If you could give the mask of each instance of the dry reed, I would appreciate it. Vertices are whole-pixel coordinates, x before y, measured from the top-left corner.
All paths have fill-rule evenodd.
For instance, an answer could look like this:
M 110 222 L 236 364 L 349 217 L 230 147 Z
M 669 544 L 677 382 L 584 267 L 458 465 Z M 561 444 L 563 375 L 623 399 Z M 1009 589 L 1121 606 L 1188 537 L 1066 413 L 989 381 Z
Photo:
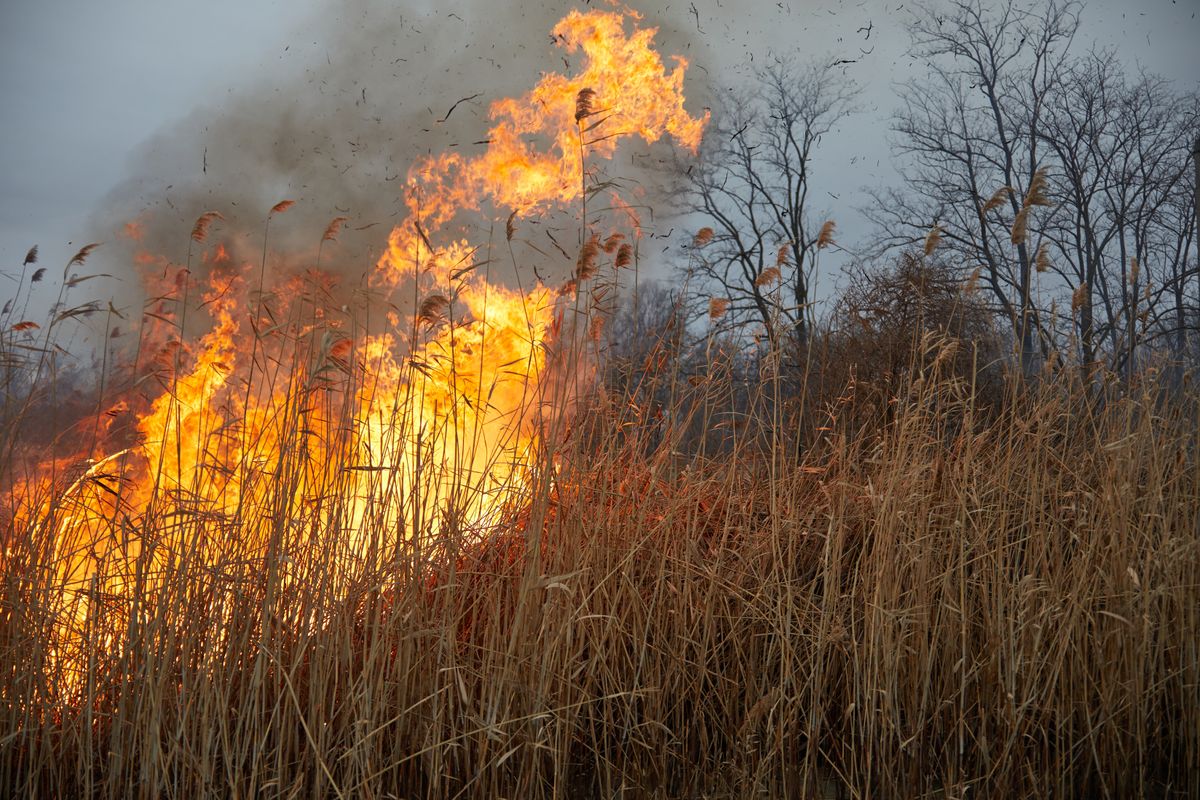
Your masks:
M 586 440 L 577 429 L 544 443 L 537 479 L 517 505 L 486 525 L 446 515 L 423 549 L 406 548 L 388 519 L 422 506 L 403 498 L 439 487 L 434 477 L 375 472 L 366 514 L 353 515 L 348 478 L 359 468 L 331 420 L 350 419 L 334 398 L 359 396 L 369 380 L 344 337 L 323 348 L 343 361 L 340 393 L 299 381 L 279 407 L 280 446 L 272 460 L 245 459 L 240 478 L 272 482 L 253 507 L 217 512 L 169 487 L 175 511 L 113 515 L 106 535 L 126 551 L 126 580 L 140 590 L 117 596 L 94 585 L 70 599 L 64 592 L 54 525 L 76 507 L 73 493 L 117 491 L 101 463 L 25 496 L 5 490 L 0 580 L 0 784 L 25 797 L 1018 797 L 1189 797 L 1200 779 L 1200 467 L 1197 462 L 1198 397 L 1169 393 L 1152 375 L 1100 400 L 1065 373 L 1030 385 L 1015 378 L 990 399 L 961 371 L 962 347 L 924 335 L 879 410 L 873 389 L 851 379 L 804 414 L 781 415 L 768 381 L 749 395 L 717 355 L 688 381 L 670 371 L 666 338 L 649 351 L 642 380 L 623 397 L 599 397 Z M 307 368 L 282 357 L 318 320 L 297 317 L 254 346 L 282 370 Z M 326 482 L 302 497 L 312 458 L 303 442 L 325 430 Z M 576 264 L 580 281 L 594 274 L 598 239 L 590 239 Z M 445 296 L 431 295 L 420 312 L 433 321 L 450 307 Z M 277 391 L 261 371 L 246 392 Z M 5 476 L 18 473 L 18 453 L 6 448 Z M 728 300 L 712 298 L 710 317 L 726 314 Z M 17 506 L 41 508 L 17 527 Z

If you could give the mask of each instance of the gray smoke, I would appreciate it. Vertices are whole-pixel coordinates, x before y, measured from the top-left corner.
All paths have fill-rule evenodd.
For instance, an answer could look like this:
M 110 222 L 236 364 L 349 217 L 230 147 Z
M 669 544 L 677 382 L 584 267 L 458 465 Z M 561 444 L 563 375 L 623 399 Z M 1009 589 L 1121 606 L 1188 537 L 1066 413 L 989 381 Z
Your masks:
M 219 211 L 226 221 L 214 223 L 212 238 L 229 244 L 236 258 L 256 263 L 261 256 L 264 221 L 270 208 L 282 199 L 296 200 L 296 206 L 271 220 L 271 255 L 298 267 L 313 254 L 329 220 L 340 215 L 350 218 L 335 244 L 327 245 L 322 264 L 353 282 L 372 269 L 392 226 L 404 216 L 404 182 L 410 166 L 425 156 L 445 151 L 478 152 L 489 128 L 488 108 L 493 99 L 527 92 L 544 72 L 575 67 L 548 36 L 553 26 L 571 7 L 587 8 L 588 2 L 532 3 L 515 0 L 387 3 L 382 0 L 351 0 L 307 23 L 284 55 L 288 78 L 273 84 L 249 74 L 240 91 L 218 103 L 203 102 L 185 119 L 155 134 L 142 149 L 136 172 L 112 192 L 98 219 L 101 229 L 118 229 L 128 220 L 140 220 L 144 238 L 133 247 L 183 263 L 193 223 L 202 212 Z M 660 26 L 658 45 L 663 54 L 689 52 L 692 44 L 687 33 L 648 15 L 642 24 Z

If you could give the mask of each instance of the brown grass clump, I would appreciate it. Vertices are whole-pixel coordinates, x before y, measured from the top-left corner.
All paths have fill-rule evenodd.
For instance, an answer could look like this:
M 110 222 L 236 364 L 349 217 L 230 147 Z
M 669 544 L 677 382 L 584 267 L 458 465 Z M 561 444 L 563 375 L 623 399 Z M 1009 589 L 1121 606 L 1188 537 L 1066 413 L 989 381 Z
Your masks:
M 972 278 L 964 285 L 945 263 L 913 254 L 903 254 L 894 265 L 860 273 L 843 296 L 835 317 L 835 329 L 830 335 L 821 356 L 821 382 L 828 392 L 837 392 L 851 380 L 860 385 L 860 406 L 868 395 L 875 398 L 876 413 L 886 418 L 892 413 L 895 388 L 940 356 L 951 359 L 944 372 L 977 387 L 980 406 L 990 404 L 996 397 L 1003 347 L 991 323 L 991 316 L 982 299 L 971 290 Z
M 80 620 L 81 678 L 68 683 L 55 674 L 43 642 L 56 596 L 35 530 L 10 531 L 3 570 L 6 623 L 0 630 L 5 740 L 0 745 L 0 779 L 21 796 L 563 797 L 841 796 L 1184 796 L 1198 761 L 1198 668 L 1192 654 L 1200 629 L 1195 401 L 1166 405 L 1152 383 L 1099 409 L 1056 381 L 1016 393 L 1002 414 L 981 413 L 971 388 L 935 359 L 894 386 L 891 422 L 862 429 L 859 389 L 851 387 L 799 461 L 742 440 L 719 459 L 678 459 L 670 436 L 657 448 L 617 435 L 571 457 L 554 488 L 484 538 L 463 539 L 416 561 L 385 546 L 365 561 L 344 558 L 349 535 L 328 507 L 296 506 L 277 543 L 297 581 L 264 580 L 280 566 L 238 554 L 245 519 L 219 521 L 229 555 L 216 563 L 191 563 L 187 548 L 168 563 L 166 588 L 139 598 L 135 616 L 113 607 Z M 199 510 L 195 519 L 174 519 L 186 542 L 215 531 Z M 700 391 L 720 408 L 720 381 L 710 378 Z

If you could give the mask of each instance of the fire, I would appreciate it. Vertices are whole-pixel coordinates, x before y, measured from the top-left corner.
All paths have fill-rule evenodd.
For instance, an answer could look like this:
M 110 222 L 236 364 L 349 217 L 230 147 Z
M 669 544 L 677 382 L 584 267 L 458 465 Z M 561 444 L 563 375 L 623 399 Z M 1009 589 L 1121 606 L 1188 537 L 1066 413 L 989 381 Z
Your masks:
M 348 559 L 366 555 L 373 547 L 429 547 L 443 534 L 478 535 L 528 496 L 546 426 L 564 415 L 564 398 L 548 382 L 555 332 L 562 328 L 563 293 L 540 283 L 519 292 L 488 281 L 487 253 L 445 232 L 464 213 L 494 212 L 513 220 L 581 201 L 587 188 L 587 163 L 612 157 L 621 139 L 636 136 L 650 143 L 667 136 L 694 151 L 706 122 L 685 112 L 682 86 L 687 61 L 678 57 L 669 70 L 653 48 L 654 29 L 637 27 L 637 16 L 595 10 L 571 13 L 552 30 L 557 45 L 584 58 L 576 75 L 548 74 L 526 95 L 492 103 L 486 149 L 476 157 L 443 154 L 415 165 L 408 176 L 408 217 L 390 233 L 374 282 L 414 301 L 408 320 L 393 312 L 390 331 L 370 334 L 305 297 L 304 286 L 323 279 L 313 271 L 280 284 L 263 298 L 253 291 L 255 266 L 239 266 L 224 244 L 203 252 L 197 261 L 213 271 L 199 299 L 212 328 L 192 344 L 184 342 L 182 323 L 169 335 L 161 330 L 155 366 L 162 391 L 136 413 L 136 443 L 110 448 L 100 436 L 96 448 L 42 468 L 41 474 L 13 488 L 13 530 L 46 539 L 61 587 L 64 642 L 95 612 L 100 596 L 126 610 L 154 589 L 154 575 L 187 557 L 219 574 L 222 560 L 301 551 L 315 536 L 338 538 Z M 151 254 L 139 253 L 138 262 L 164 269 L 159 281 L 180 297 L 191 288 L 191 273 Z M 58 479 L 70 462 L 84 465 L 64 487 Z M 580 243 L 595 239 L 587 219 L 581 223 Z
M 545 348 L 555 295 L 541 286 L 524 295 L 488 285 L 464 284 L 458 298 L 466 308 L 469 321 L 447 324 L 431 332 L 405 365 L 395 359 L 396 343 L 392 334 L 369 338 L 359 350 L 377 379 L 359 398 L 360 407 L 369 410 L 359 425 L 358 438 L 364 458 L 395 473 L 413 519 L 440 524 L 430 516 L 442 511 L 475 524 L 491 522 L 502 509 L 520 499 L 535 461 L 540 380 L 545 370 Z
M 621 138 L 636 135 L 651 143 L 667 135 L 694 152 L 708 117 L 694 118 L 684 110 L 682 87 L 687 61 L 680 56 L 669 73 L 652 45 L 655 29 L 636 29 L 628 35 L 623 14 L 593 10 L 586 13 L 573 11 L 556 25 L 551 35 L 569 54 L 583 51 L 585 65 L 577 75 L 548 74 L 526 96 L 495 101 L 489 112 L 494 123 L 488 134 L 486 151 L 475 159 L 448 153 L 415 167 L 409 181 L 419 188 L 408 197 L 409 220 L 391 232 L 388 250 L 378 264 L 385 279 L 396 282 L 410 275 L 414 267 L 422 263 L 422 245 L 431 233 L 463 211 L 479 209 L 485 199 L 522 217 L 552 204 L 571 204 L 583 194 L 582 161 L 586 158 L 611 158 Z M 533 143 L 537 139 L 550 140 L 550 148 L 539 152 Z M 587 98 L 587 108 L 581 108 L 581 98 Z

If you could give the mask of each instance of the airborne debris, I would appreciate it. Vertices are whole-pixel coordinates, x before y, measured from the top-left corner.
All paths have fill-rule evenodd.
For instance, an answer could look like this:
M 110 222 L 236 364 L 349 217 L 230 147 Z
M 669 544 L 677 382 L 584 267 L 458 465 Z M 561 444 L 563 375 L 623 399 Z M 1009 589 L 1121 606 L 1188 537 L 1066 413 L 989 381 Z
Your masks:
M 455 102 L 441 119 L 438 120 L 438 123 L 442 123 L 446 122 L 455 109 L 462 103 L 471 101 L 481 96 L 483 93 L 475 93 L 475 94 L 462 98 Z

